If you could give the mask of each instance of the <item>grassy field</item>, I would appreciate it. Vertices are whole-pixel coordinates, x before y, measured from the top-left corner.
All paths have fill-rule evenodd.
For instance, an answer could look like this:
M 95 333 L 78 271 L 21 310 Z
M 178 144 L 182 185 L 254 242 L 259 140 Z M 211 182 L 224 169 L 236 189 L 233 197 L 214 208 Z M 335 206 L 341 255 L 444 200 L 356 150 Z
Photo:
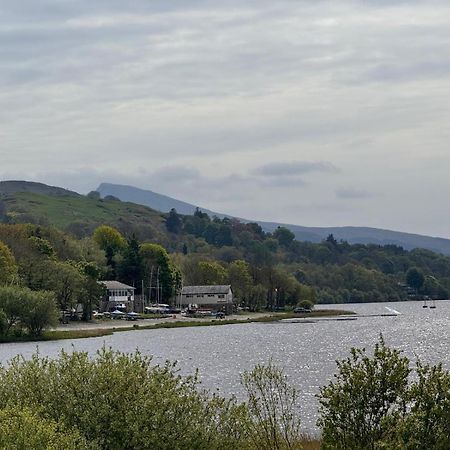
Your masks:
M 68 339 L 74 339 L 96 337 L 100 337 L 113 334 L 114 329 L 107 329 L 101 328 L 103 329 L 77 330 L 69 330 L 65 331 L 57 330 L 48 330 L 44 332 L 42 336 L 31 336 L 26 334 L 18 336 L 10 335 L 12 336 L 2 337 L 0 339 L 0 343 L 23 342 L 34 342 L 55 340 Z

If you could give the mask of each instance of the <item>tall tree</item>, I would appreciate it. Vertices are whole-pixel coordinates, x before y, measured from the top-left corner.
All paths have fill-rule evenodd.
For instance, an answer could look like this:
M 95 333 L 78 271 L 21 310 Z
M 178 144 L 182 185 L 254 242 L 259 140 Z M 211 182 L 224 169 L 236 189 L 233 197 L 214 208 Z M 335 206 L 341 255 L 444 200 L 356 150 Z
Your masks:
M 166 220 L 166 227 L 169 232 L 177 234 L 181 232 L 182 226 L 182 221 L 180 217 L 175 208 L 172 208 L 170 211 L 168 216 Z
M 143 277 L 145 281 L 145 285 L 150 289 L 150 296 L 152 301 L 159 298 L 166 303 L 176 293 L 177 285 L 177 272 L 171 263 L 168 253 L 163 247 L 157 244 L 146 243 L 141 245 L 140 252 L 143 264 Z
M 238 299 L 241 303 L 247 305 L 251 289 L 253 282 L 250 272 L 250 268 L 248 263 L 242 260 L 237 260 L 228 265 L 228 279 L 232 287 L 234 297 Z
M 228 275 L 226 269 L 220 264 L 214 261 L 200 261 L 197 267 L 198 285 L 219 285 L 223 284 L 226 280 Z
M 407 271 L 406 276 L 406 280 L 407 284 L 416 290 L 416 292 L 420 290 L 420 289 L 423 285 L 425 281 L 425 277 L 422 271 L 420 270 L 416 267 L 412 267 Z
M 295 235 L 290 230 L 285 227 L 280 227 L 280 226 L 274 231 L 273 235 L 278 241 L 280 245 L 287 248 L 292 243 L 295 238 Z
M 142 260 L 142 256 L 140 252 L 140 245 L 135 235 L 133 235 L 128 241 L 127 245 L 122 253 L 123 257 L 118 268 L 118 274 L 121 281 L 133 286 L 138 286 L 142 279 L 142 273 L 143 269 Z
M 17 266 L 13 255 L 8 247 L 4 243 L 0 241 L 0 285 L 12 282 L 17 276 Z
M 115 278 L 116 272 L 116 262 L 114 258 L 120 251 L 124 250 L 127 244 L 126 240 L 124 238 L 119 231 L 112 227 L 104 225 L 102 225 L 94 231 L 93 237 L 95 241 L 104 252 L 107 260 L 107 264 L 111 269 L 111 276 Z
M 83 309 L 83 314 L 82 319 L 88 321 L 92 319 L 92 314 L 93 308 L 98 306 L 100 299 L 105 295 L 105 289 L 104 285 L 98 283 L 102 271 L 94 263 L 82 262 L 78 264 L 79 271 L 84 275 L 81 292 L 81 302 Z

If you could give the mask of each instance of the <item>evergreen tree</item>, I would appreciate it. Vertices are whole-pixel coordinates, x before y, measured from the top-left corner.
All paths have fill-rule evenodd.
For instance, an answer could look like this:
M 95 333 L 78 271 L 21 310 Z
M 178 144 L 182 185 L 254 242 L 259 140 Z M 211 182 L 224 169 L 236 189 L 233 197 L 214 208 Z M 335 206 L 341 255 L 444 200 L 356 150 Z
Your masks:
M 167 219 L 166 220 L 166 227 L 169 232 L 177 234 L 181 232 L 182 228 L 182 221 L 176 210 L 177 209 L 172 208 L 169 213 L 169 215 Z
M 142 279 L 142 257 L 140 251 L 140 245 L 134 233 L 133 236 L 129 239 L 126 247 L 123 253 L 123 258 L 120 263 L 118 273 L 119 273 L 120 281 L 133 286 L 137 285 Z

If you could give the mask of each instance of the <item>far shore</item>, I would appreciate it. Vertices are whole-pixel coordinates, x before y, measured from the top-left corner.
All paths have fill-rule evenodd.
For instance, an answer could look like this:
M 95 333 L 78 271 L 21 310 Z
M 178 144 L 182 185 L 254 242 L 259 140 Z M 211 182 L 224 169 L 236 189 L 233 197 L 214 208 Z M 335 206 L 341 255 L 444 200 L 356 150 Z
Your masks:
M 72 322 L 68 324 L 58 326 L 54 329 L 45 331 L 42 336 L 35 337 L 26 335 L 17 337 L 11 336 L 1 341 L 1 343 L 15 342 L 28 342 L 45 341 L 67 339 L 76 339 L 107 336 L 117 332 L 166 328 L 177 328 L 207 326 L 214 326 L 238 324 L 253 323 L 265 323 L 276 322 L 285 319 L 302 319 L 353 315 L 353 312 L 344 310 L 322 310 L 318 309 L 308 313 L 302 313 L 298 314 L 289 312 L 283 313 L 254 313 L 231 315 L 224 319 L 207 318 L 197 319 L 192 319 L 179 315 L 156 319 L 140 319 L 133 322 L 124 322 L 120 320 L 106 320 L 86 322 Z

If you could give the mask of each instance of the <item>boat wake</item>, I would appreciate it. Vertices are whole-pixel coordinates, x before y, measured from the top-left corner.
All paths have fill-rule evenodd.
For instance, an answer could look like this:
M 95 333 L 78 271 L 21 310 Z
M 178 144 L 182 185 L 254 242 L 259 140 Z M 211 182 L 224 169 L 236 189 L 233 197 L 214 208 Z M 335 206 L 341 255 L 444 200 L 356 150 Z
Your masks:
M 392 308 L 386 306 L 385 309 L 386 309 L 390 312 L 397 315 L 401 315 L 401 312 L 398 311 Z

